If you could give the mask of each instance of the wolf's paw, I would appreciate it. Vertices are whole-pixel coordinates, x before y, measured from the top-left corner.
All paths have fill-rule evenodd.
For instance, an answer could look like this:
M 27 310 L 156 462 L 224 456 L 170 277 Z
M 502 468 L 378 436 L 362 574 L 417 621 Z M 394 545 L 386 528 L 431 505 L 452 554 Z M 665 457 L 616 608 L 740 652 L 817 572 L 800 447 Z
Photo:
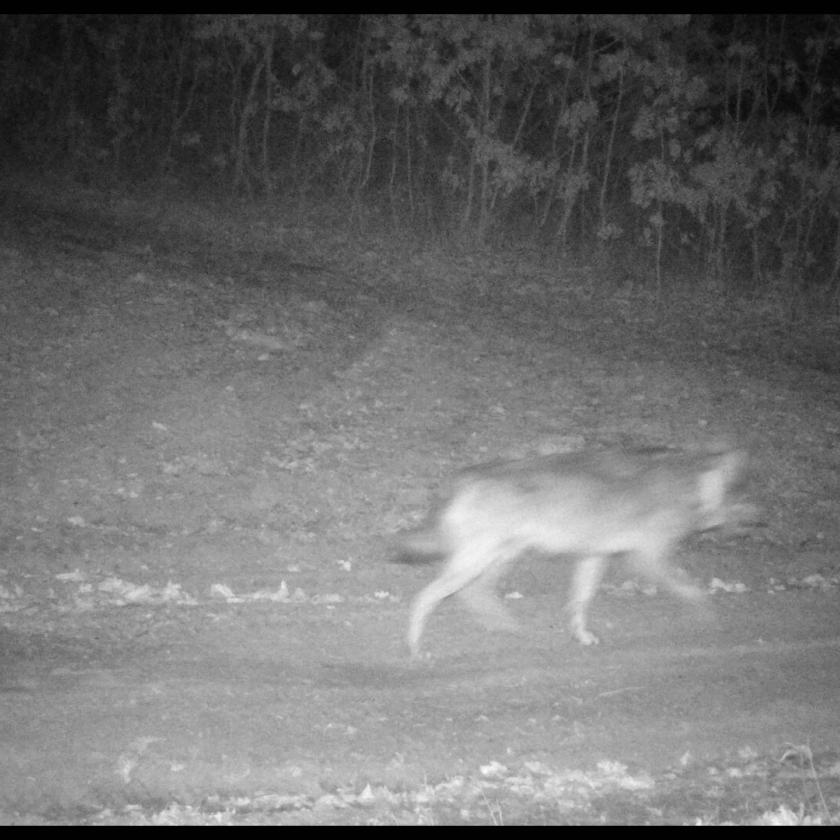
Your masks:
M 573 638 L 582 645 L 589 646 L 600 644 L 600 640 L 598 636 L 585 628 L 574 628 L 572 632 Z

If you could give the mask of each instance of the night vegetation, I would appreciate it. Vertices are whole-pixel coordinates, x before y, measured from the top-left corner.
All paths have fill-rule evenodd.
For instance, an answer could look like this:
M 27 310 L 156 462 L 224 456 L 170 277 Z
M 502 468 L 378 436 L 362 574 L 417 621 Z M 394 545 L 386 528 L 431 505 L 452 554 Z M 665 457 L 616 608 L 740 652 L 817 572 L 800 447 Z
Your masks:
M 530 242 L 568 254 L 598 254 L 618 263 L 628 253 L 658 287 L 669 283 L 683 265 L 696 280 L 755 293 L 812 291 L 836 305 L 840 296 L 840 143 L 837 76 L 840 17 L 764 15 L 3 15 L 0 19 L 0 126 L 6 157 L 68 172 L 82 180 L 156 181 L 183 186 L 221 185 L 238 194 L 330 202 L 426 235 L 451 235 L 476 243 Z

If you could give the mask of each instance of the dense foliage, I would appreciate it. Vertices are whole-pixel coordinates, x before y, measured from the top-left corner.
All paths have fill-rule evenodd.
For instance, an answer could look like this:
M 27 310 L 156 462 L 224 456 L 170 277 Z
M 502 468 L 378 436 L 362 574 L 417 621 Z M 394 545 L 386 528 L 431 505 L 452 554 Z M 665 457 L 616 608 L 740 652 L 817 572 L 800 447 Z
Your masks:
M 46 165 L 69 165 L 79 176 L 102 172 L 224 182 L 239 192 L 349 199 L 385 209 L 401 223 L 461 233 L 482 240 L 512 235 L 570 247 L 644 247 L 658 278 L 668 258 L 688 258 L 707 278 L 738 278 L 756 288 L 813 286 L 835 297 L 840 293 L 840 87 L 837 80 L 840 16 L 528 15 L 0 15 L 0 136 L 7 151 Z

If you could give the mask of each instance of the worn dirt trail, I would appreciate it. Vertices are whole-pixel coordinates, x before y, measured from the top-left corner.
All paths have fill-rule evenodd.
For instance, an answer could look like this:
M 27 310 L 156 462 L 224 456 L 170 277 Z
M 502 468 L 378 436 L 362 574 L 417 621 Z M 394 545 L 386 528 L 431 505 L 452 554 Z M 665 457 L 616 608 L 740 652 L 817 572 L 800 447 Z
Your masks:
M 68 210 L 42 196 L 7 190 L 0 225 L 2 390 L 0 432 L 0 813 L 5 821 L 172 822 L 673 822 L 747 820 L 781 804 L 837 814 L 840 794 L 840 569 L 840 393 L 836 372 L 795 359 L 768 358 L 767 337 L 673 317 L 648 320 L 632 300 L 580 296 L 574 274 L 512 273 L 510 266 L 362 248 L 351 254 L 343 241 L 286 237 L 283 251 L 272 250 L 270 228 L 246 248 L 231 219 L 209 217 L 200 231 L 119 208 L 95 208 L 83 197 Z M 592 621 L 605 641 L 599 648 L 576 647 L 561 626 L 568 567 L 536 558 L 521 563 L 504 586 L 523 628 L 519 634 L 485 633 L 455 600 L 434 613 L 423 641 L 431 660 L 410 665 L 403 641 L 409 600 L 435 569 L 389 564 L 391 536 L 424 516 L 444 478 L 458 467 L 538 447 L 558 450 L 623 443 L 682 445 L 728 435 L 750 446 L 753 494 L 766 513 L 765 527 L 745 534 L 690 540 L 678 561 L 714 591 L 705 621 L 669 597 L 627 588 L 619 565 L 593 606 Z

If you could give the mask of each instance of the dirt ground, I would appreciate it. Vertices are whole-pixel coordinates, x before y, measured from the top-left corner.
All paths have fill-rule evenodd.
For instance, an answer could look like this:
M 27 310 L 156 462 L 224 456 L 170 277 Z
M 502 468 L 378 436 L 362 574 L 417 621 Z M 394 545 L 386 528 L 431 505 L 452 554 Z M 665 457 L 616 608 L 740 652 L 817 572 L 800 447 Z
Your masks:
M 0 815 L 2 823 L 537 823 L 832 822 L 840 813 L 840 330 L 783 325 L 757 306 L 661 302 L 647 290 L 598 284 L 587 266 L 423 248 L 406 241 L 351 237 L 282 212 L 74 192 L 8 180 L 0 188 Z M 571 643 L 560 612 L 570 571 L 562 562 L 527 557 L 503 585 L 523 629 L 519 634 L 487 633 L 455 600 L 434 613 L 423 641 L 429 659 L 412 665 L 404 641 L 409 600 L 435 573 L 434 567 L 391 564 L 394 534 L 424 519 L 444 478 L 460 467 L 504 456 L 621 444 L 686 446 L 719 439 L 737 440 L 751 451 L 750 493 L 764 512 L 761 528 L 689 540 L 677 561 L 711 589 L 712 616 L 702 618 L 680 602 L 629 583 L 618 564 L 593 605 L 592 622 L 604 643 L 589 649 Z

